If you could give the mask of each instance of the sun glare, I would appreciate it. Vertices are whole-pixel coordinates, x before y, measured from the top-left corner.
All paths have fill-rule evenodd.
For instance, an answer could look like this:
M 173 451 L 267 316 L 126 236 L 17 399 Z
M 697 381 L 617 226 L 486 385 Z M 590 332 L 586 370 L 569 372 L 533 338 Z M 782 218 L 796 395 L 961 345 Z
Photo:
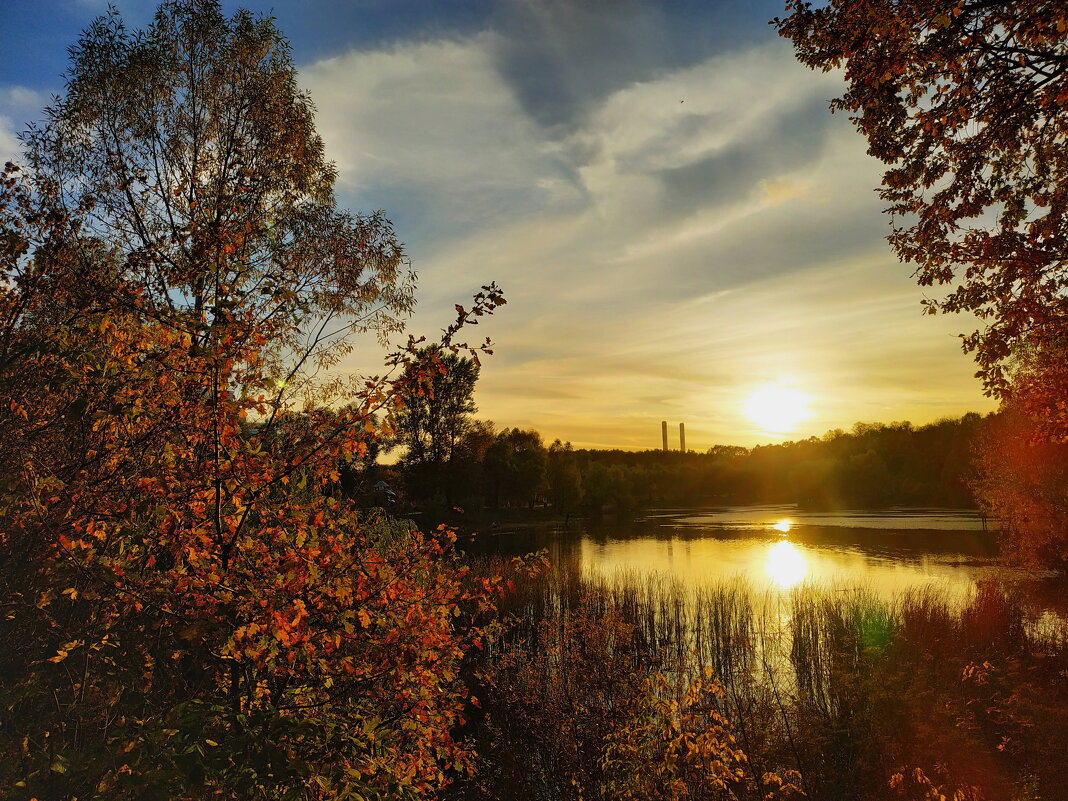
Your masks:
M 789 519 L 782 519 L 772 525 L 772 528 L 782 533 L 786 533 L 790 532 L 793 522 Z
M 769 547 L 765 563 L 765 571 L 774 584 L 784 590 L 791 588 L 803 580 L 806 574 L 806 562 L 803 553 L 794 545 L 787 541 L 780 541 Z
M 746 397 L 742 405 L 745 415 L 764 432 L 772 434 L 784 434 L 794 432 L 800 422 L 812 416 L 808 406 L 808 397 L 795 389 L 779 385 L 766 385 L 755 390 Z

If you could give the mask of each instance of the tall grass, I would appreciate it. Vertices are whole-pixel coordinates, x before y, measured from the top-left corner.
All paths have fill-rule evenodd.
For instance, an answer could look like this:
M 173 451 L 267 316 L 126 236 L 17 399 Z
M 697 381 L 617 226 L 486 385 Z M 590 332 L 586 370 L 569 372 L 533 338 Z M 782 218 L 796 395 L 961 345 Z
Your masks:
M 747 755 L 737 780 L 701 794 L 665 794 L 651 797 L 761 799 L 768 792 L 766 773 L 800 772 L 796 785 L 813 799 L 1009 799 L 1068 799 L 1068 623 L 1036 613 L 1011 589 L 990 581 L 961 603 L 928 587 L 887 600 L 865 591 L 803 585 L 788 594 L 758 593 L 740 581 L 697 590 L 665 577 L 633 574 L 587 575 L 572 561 L 537 575 L 511 574 L 508 563 L 490 559 L 476 564 L 475 573 L 504 574 L 514 588 L 501 606 L 503 625 L 474 665 L 483 707 L 473 727 L 483 762 L 482 781 L 459 786 L 454 793 L 462 798 L 609 798 L 604 749 L 645 713 L 640 696 L 652 676 L 664 677 L 656 693 L 682 699 L 694 678 L 707 669 L 723 688 L 706 702 L 730 722 L 731 740 Z

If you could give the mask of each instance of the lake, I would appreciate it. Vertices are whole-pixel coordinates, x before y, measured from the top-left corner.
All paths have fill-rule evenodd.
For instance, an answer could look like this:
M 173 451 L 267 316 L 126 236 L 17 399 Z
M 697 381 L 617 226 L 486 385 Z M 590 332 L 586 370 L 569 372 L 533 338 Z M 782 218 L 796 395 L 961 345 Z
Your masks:
M 510 532 L 483 537 L 479 550 L 518 553 L 547 548 L 553 561 L 575 560 L 584 572 L 606 577 L 657 574 L 695 588 L 742 580 L 758 595 L 782 596 L 805 583 L 839 591 L 862 589 L 889 600 L 907 590 L 932 588 L 955 599 L 970 595 L 979 583 L 995 579 L 1017 583 L 1042 597 L 1043 576 L 998 566 L 996 536 L 974 510 L 907 509 L 813 512 L 790 506 L 747 506 L 695 510 L 654 510 L 632 521 L 574 522 L 568 530 L 560 526 Z M 1059 599 L 1044 597 L 1038 603 L 1048 609 Z
M 997 535 L 972 511 L 936 509 L 812 512 L 788 505 L 651 511 L 636 520 L 580 521 L 572 526 L 517 527 L 476 537 L 476 551 L 506 555 L 547 548 L 557 570 L 512 573 L 502 607 L 506 624 L 479 656 L 482 674 L 501 677 L 484 705 L 497 728 L 482 742 L 505 765 L 522 765 L 521 777 L 559 763 L 559 753 L 579 754 L 605 740 L 604 721 L 627 708 L 634 686 L 654 686 L 657 697 L 687 699 L 693 676 L 705 671 L 718 683 L 702 703 L 725 717 L 752 766 L 753 787 L 768 772 L 797 771 L 808 797 L 820 801 L 936 797 L 977 799 L 1068 798 L 1064 758 L 1068 744 L 1068 613 L 1064 580 L 998 566 Z M 647 738 L 648 716 L 618 724 Z M 472 561 L 478 571 L 508 570 L 509 566 L 493 559 Z M 897 776 L 911 776 L 917 786 L 908 795 L 898 792 Z M 598 775 L 605 761 L 591 758 L 591 775 Z

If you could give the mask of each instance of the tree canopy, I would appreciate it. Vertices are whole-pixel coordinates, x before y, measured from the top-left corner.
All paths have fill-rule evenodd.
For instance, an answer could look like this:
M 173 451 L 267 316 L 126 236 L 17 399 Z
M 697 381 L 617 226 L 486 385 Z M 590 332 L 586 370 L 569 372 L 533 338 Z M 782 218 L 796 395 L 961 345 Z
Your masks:
M 432 464 L 443 464 L 451 461 L 464 435 L 472 424 L 471 415 L 477 411 L 473 396 L 480 368 L 472 359 L 434 347 L 420 349 L 420 360 L 408 370 L 407 390 L 402 400 L 403 406 L 397 415 L 397 431 L 399 443 L 406 448 L 405 462 L 411 465 Z
M 147 32 L 128 32 L 114 10 L 94 23 L 72 50 L 67 91 L 24 138 L 26 173 L 9 164 L 0 181 L 0 594 L 0 783 L 17 798 L 404 798 L 432 791 L 469 763 L 469 752 L 452 737 L 466 704 L 459 660 L 478 633 L 464 622 L 490 602 L 486 591 L 465 589 L 445 532 L 428 536 L 361 509 L 335 492 L 340 464 L 360 459 L 377 433 L 374 414 L 393 410 L 416 346 L 391 357 L 396 375 L 351 382 L 325 374 L 360 332 L 396 333 L 412 303 L 412 279 L 402 249 L 383 215 L 357 216 L 336 208 L 331 193 L 334 175 L 315 130 L 310 99 L 298 91 L 287 44 L 270 19 L 241 12 L 226 19 L 215 0 L 182 0 L 163 4 Z M 445 333 L 445 344 L 468 317 L 489 313 L 504 300 L 491 284 Z
M 983 439 L 976 490 L 981 504 L 1001 519 L 1009 551 L 1038 560 L 1064 563 L 1064 451 L 1068 436 L 1068 136 L 1068 6 L 1058 0 L 838 0 L 817 8 L 802 0 L 792 0 L 787 18 L 775 20 L 781 34 L 793 40 L 798 58 L 813 69 L 843 69 L 848 90 L 830 105 L 846 112 L 869 141 L 869 152 L 888 164 L 880 191 L 896 221 L 889 239 L 901 260 L 914 264 L 920 285 L 946 288 L 924 302 L 930 312 L 972 312 L 983 327 L 963 337 L 964 350 L 974 352 L 986 389 L 1003 400 L 1003 417 Z
M 987 390 L 1002 396 L 1009 390 L 1013 356 L 1024 346 L 1063 363 L 1060 335 L 1068 322 L 1068 59 L 1068 6 L 1059 0 L 836 0 L 817 7 L 803 0 L 791 0 L 786 18 L 774 20 L 781 34 L 792 40 L 801 63 L 824 71 L 843 69 L 848 88 L 830 107 L 847 112 L 869 144 L 869 153 L 887 163 L 880 192 L 896 222 L 889 240 L 902 260 L 915 265 L 920 285 L 948 289 L 925 300 L 929 312 L 972 312 L 983 326 L 964 338 L 964 350 L 973 352 Z

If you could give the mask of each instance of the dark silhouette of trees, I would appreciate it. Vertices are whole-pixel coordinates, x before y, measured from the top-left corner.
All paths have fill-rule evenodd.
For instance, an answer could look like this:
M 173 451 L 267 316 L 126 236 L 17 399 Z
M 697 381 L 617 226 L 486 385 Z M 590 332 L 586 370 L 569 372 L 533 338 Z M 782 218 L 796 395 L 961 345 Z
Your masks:
M 479 366 L 471 359 L 447 352 L 443 353 L 440 348 L 427 348 L 420 351 L 420 360 L 408 370 L 408 390 L 401 399 L 403 406 L 396 416 L 397 442 L 406 449 L 404 460 L 409 465 L 444 464 L 455 458 L 459 446 L 472 424 L 471 415 L 477 411 L 473 395 L 479 375 Z
M 523 506 L 532 507 L 543 491 L 546 477 L 547 453 L 540 436 L 536 431 L 527 431 L 514 428 L 500 431 L 485 453 L 483 467 L 489 504 L 496 508 L 503 506 Z
M 578 508 L 583 496 L 582 477 L 574 457 L 574 452 L 570 442 L 562 443 L 558 438 L 550 445 L 547 455 L 547 469 L 546 480 L 550 502 L 557 513 L 565 515 L 565 520 Z
M 706 453 L 575 449 L 557 440 L 546 450 L 537 432 L 505 429 L 495 433 L 489 422 L 476 421 L 457 447 L 457 455 L 444 473 L 464 511 L 545 505 L 564 518 L 580 510 L 593 517 L 605 512 L 629 514 L 643 508 L 762 503 L 796 504 L 813 509 L 881 508 L 890 506 L 971 508 L 976 506 L 974 456 L 987 421 L 973 412 L 958 419 L 948 419 L 917 428 L 908 423 L 876 424 L 858 423 L 851 432 L 831 431 L 822 437 L 753 447 L 715 446 Z M 408 473 L 409 502 L 436 515 L 445 511 L 427 495 L 420 495 L 421 485 Z
M 834 431 L 820 438 L 753 447 L 716 446 L 704 454 L 655 451 L 575 451 L 573 457 L 580 473 L 584 506 L 590 511 L 608 508 L 626 511 L 645 506 L 681 506 L 758 503 L 796 503 L 809 508 L 875 508 L 883 506 L 934 506 L 967 507 L 975 505 L 970 485 L 973 476 L 972 453 L 985 421 L 975 413 L 956 420 L 946 420 L 916 428 L 905 422 L 887 425 L 859 424 L 849 433 Z

